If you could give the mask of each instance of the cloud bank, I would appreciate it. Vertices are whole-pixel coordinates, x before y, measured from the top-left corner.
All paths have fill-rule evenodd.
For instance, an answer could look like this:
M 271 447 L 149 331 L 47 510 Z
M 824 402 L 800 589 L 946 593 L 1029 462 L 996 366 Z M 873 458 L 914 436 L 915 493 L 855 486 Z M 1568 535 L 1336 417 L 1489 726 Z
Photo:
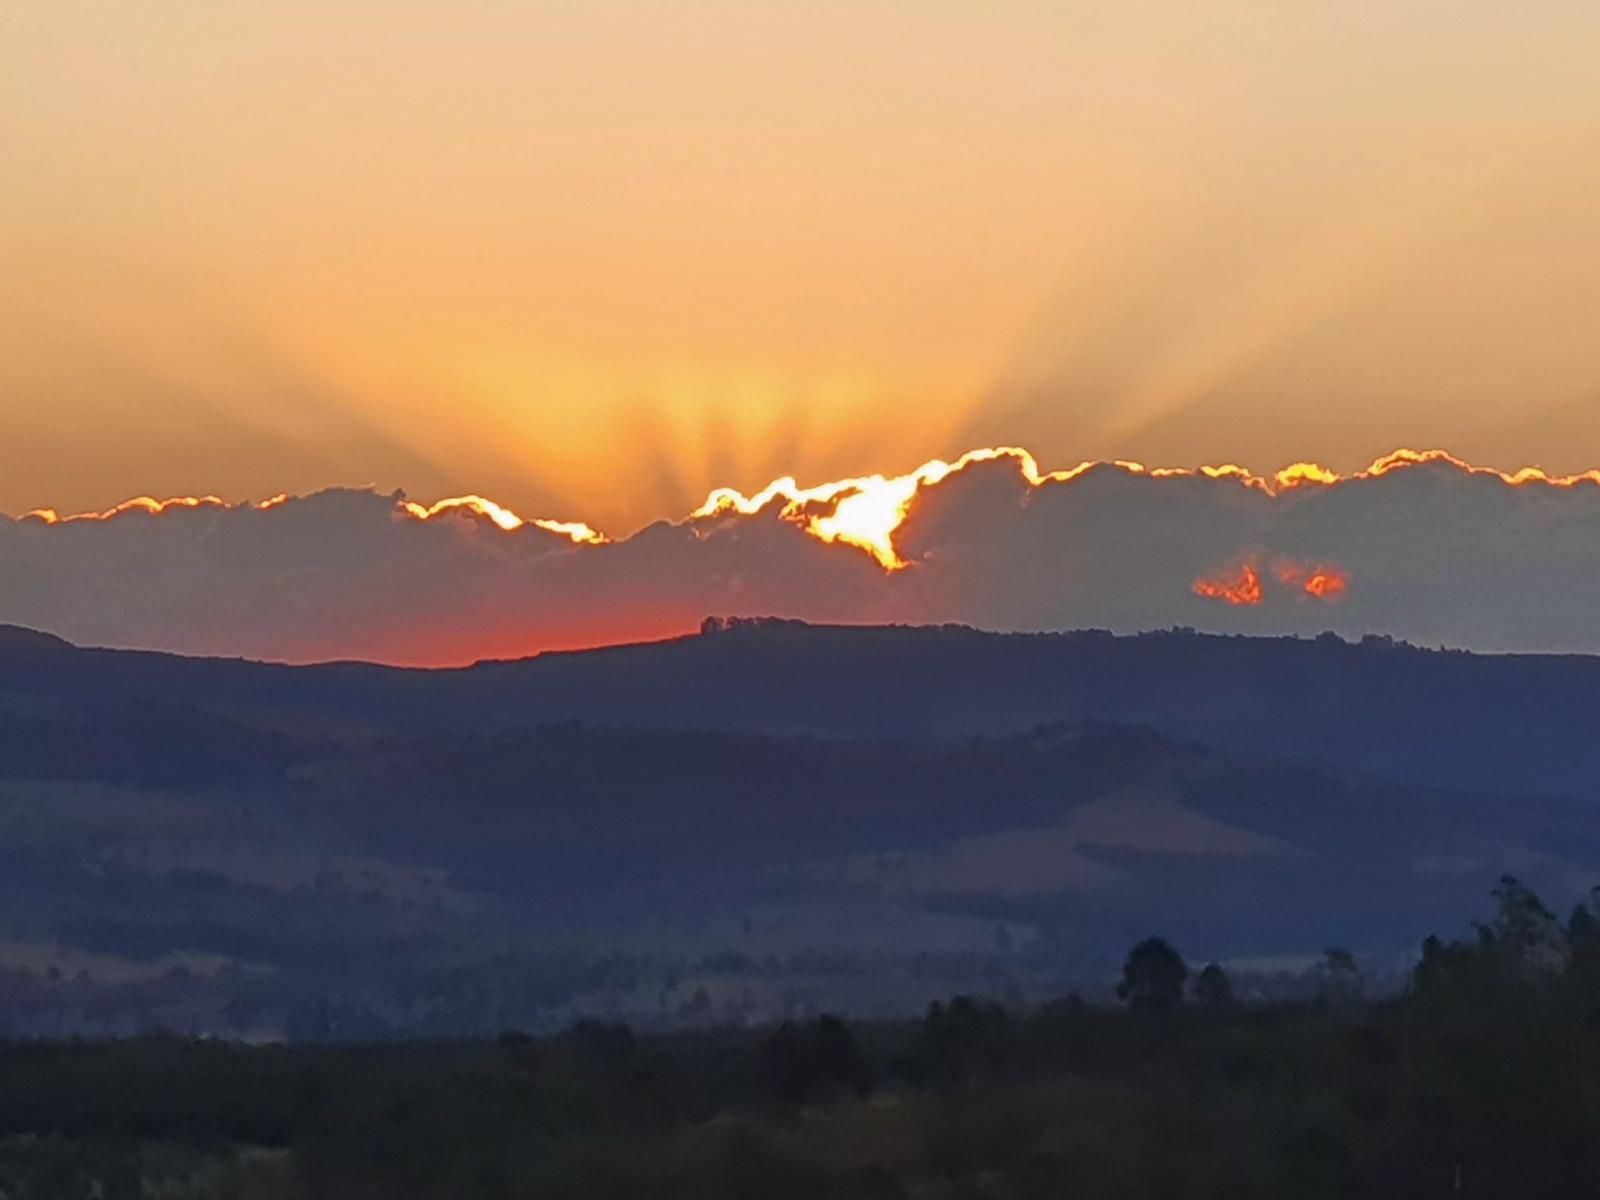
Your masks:
M 300 661 L 347 658 L 432 666 L 690 632 L 707 615 L 775 615 L 831 622 L 958 622 L 1007 631 L 1098 627 L 1125 632 L 1180 625 L 1221 632 L 1388 634 L 1418 642 L 1491 650 L 1600 652 L 1600 475 L 1553 479 L 1533 470 L 1504 475 L 1437 453 L 1400 452 L 1349 478 L 1303 463 L 1267 477 L 1234 466 L 1176 470 L 1104 462 L 1044 473 L 1025 451 L 995 448 L 906 473 L 803 487 L 786 478 L 753 496 L 719 489 L 695 513 L 610 540 L 582 523 L 526 519 L 481 496 L 421 505 L 401 495 L 346 489 L 233 505 L 213 497 L 132 501 L 106 513 L 64 518 L 46 511 L 0 520 L 0 620 L 47 630 L 80 643 Z

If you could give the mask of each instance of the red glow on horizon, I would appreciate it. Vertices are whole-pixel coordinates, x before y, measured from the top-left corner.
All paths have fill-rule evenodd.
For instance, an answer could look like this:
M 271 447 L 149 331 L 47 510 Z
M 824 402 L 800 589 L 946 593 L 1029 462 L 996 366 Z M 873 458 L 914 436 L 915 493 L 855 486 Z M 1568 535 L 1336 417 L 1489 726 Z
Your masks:
M 273 654 L 274 660 L 299 665 L 344 661 L 380 662 L 390 666 L 413 668 L 461 668 L 477 663 L 533 657 L 541 654 L 605 649 L 611 647 L 665 641 L 693 634 L 699 629 L 704 616 L 685 613 L 605 612 L 534 630 L 507 617 L 478 618 L 423 627 L 400 620 L 391 623 L 377 619 L 358 632 L 342 631 L 325 642 L 307 641 Z

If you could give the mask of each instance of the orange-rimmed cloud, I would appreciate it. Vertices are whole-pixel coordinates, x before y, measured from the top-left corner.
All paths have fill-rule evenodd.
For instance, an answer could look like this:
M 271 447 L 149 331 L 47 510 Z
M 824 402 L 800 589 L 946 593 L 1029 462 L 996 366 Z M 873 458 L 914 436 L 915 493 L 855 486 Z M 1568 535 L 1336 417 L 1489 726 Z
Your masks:
M 1236 465 L 1174 468 L 1113 461 L 1044 472 L 1024 449 L 999 447 L 926 463 L 902 475 L 873 475 L 804 487 L 786 477 L 751 495 L 720 488 L 689 516 L 611 539 L 581 522 L 528 517 L 479 494 L 422 503 L 397 494 L 345 489 L 239 504 L 212 497 L 137 500 L 100 513 L 65 516 L 43 510 L 0 524 L 0 620 L 44 628 L 82 642 L 290 659 L 358 657 L 405 663 L 453 663 L 695 629 L 704 614 L 778 615 L 830 621 L 961 622 L 998 629 L 1108 628 L 1124 632 L 1181 624 L 1236 633 L 1384 632 L 1420 641 L 1503 649 L 1600 650 L 1600 625 L 1586 600 L 1600 585 L 1600 475 L 1491 470 L 1436 452 L 1397 452 L 1350 476 L 1300 464 L 1267 476 Z
M 576 544 L 602 544 L 608 539 L 585 523 L 537 518 L 525 519 L 504 506 L 480 496 L 470 495 L 440 500 L 427 507 L 410 501 L 401 501 L 401 506 L 408 515 L 423 521 L 453 512 L 463 511 L 489 520 L 503 531 L 510 532 L 528 525 L 566 537 Z
M 1197 577 L 1191 584 L 1191 591 L 1199 597 L 1220 601 L 1234 607 L 1254 607 L 1268 600 L 1269 586 L 1275 585 L 1292 594 L 1320 601 L 1335 601 L 1350 587 L 1350 574 L 1338 566 L 1325 562 L 1305 562 L 1280 555 L 1272 559 L 1269 571 L 1263 571 L 1260 554 L 1251 554 L 1242 557 L 1226 570 Z
M 426 506 L 397 496 L 397 509 L 409 517 L 422 521 L 460 512 L 487 519 L 503 531 L 511 532 L 526 526 L 532 526 L 565 537 L 577 544 L 602 544 L 608 539 L 583 522 L 521 517 L 508 508 L 481 496 L 469 495 L 443 499 Z M 25 513 L 17 520 L 29 520 L 48 525 L 68 524 L 87 521 L 104 521 L 131 514 L 158 515 L 174 510 L 209 508 L 266 511 L 280 506 L 295 498 L 284 492 L 264 500 L 232 503 L 214 495 L 199 497 L 173 497 L 161 500 L 148 496 L 132 498 L 104 511 L 63 515 L 51 508 L 36 508 Z
M 1278 558 L 1272 563 L 1273 576 L 1285 586 L 1296 589 L 1304 595 L 1320 600 L 1334 600 L 1344 594 L 1350 586 L 1349 574 L 1333 564 L 1325 563 L 1304 563 L 1286 558 Z
M 1265 595 L 1261 573 L 1256 563 L 1252 561 L 1244 561 L 1233 570 L 1220 576 L 1204 577 L 1194 580 L 1190 589 L 1200 597 L 1219 600 L 1234 607 L 1253 606 L 1262 603 Z
M 104 511 L 63 515 L 51 508 L 36 508 L 24 514 L 20 519 L 31 520 L 50 525 L 83 521 L 97 521 L 110 519 L 128 514 L 158 515 L 170 509 L 192 509 L 206 507 L 226 508 L 235 507 L 216 495 L 175 497 L 162 500 L 149 496 L 141 496 L 128 499 Z
M 910 564 L 898 554 L 894 538 L 921 491 L 975 464 L 1011 458 L 1031 488 L 1070 481 L 1099 466 L 1159 479 L 1200 477 L 1233 482 L 1269 495 L 1279 495 L 1309 486 L 1325 487 L 1379 477 L 1408 468 L 1442 465 L 1469 475 L 1493 477 L 1510 486 L 1538 484 L 1561 488 L 1600 483 L 1600 469 L 1562 476 L 1549 474 L 1535 465 L 1509 472 L 1473 464 L 1442 450 L 1398 449 L 1378 459 L 1362 471 L 1344 476 L 1310 461 L 1296 462 L 1267 476 L 1233 463 L 1196 467 L 1150 467 L 1133 460 L 1086 461 L 1070 468 L 1042 472 L 1032 454 L 1016 446 L 976 448 L 951 461 L 933 459 L 902 475 L 852 477 L 802 488 L 792 476 L 780 477 L 750 496 L 730 487 L 717 488 L 688 516 L 695 520 L 727 514 L 755 515 L 777 504 L 779 515 L 825 543 L 839 542 L 867 552 L 886 570 L 900 570 Z M 455 511 L 486 518 L 508 533 L 529 524 L 581 544 L 601 544 L 609 539 L 584 522 L 522 517 L 506 506 L 480 495 L 465 495 L 423 504 L 404 499 L 397 501 L 406 514 L 423 521 Z M 49 524 L 109 519 L 129 513 L 159 514 L 175 508 L 250 507 L 263 511 L 289 499 L 282 493 L 265 501 L 232 505 L 218 497 L 133 498 L 104 511 L 62 515 L 52 508 L 36 508 L 23 516 Z M 1318 586 L 1342 590 L 1331 577 Z
M 1552 475 L 1533 465 L 1511 472 L 1474 465 L 1444 451 L 1399 449 L 1374 461 L 1366 470 L 1344 476 L 1311 461 L 1297 462 L 1266 476 L 1234 463 L 1197 467 L 1150 467 L 1133 460 L 1086 461 L 1070 468 L 1043 472 L 1030 452 L 1010 446 L 975 449 L 952 461 L 933 459 L 899 476 L 870 475 L 801 488 L 793 477 L 780 477 L 749 497 L 732 488 L 716 488 L 691 516 L 706 517 L 729 511 L 750 515 L 777 503 L 783 518 L 795 521 L 820 540 L 845 542 L 869 553 L 887 570 L 899 570 L 908 565 L 896 549 L 894 537 L 922 489 L 972 465 L 1011 457 L 1031 487 L 1068 482 L 1096 467 L 1113 467 L 1129 473 L 1163 479 L 1200 477 L 1228 481 L 1274 496 L 1308 486 L 1333 486 L 1350 481 L 1375 478 L 1411 467 L 1444 465 L 1467 474 L 1494 477 L 1511 486 L 1542 484 L 1561 488 L 1600 483 L 1600 469 L 1567 476 Z M 1315 585 L 1332 591 L 1343 590 L 1331 575 Z

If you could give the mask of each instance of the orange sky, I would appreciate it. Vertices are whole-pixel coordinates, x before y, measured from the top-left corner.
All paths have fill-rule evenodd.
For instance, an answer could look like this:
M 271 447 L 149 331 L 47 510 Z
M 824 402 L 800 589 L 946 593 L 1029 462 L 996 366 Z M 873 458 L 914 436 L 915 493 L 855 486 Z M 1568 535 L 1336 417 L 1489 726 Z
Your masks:
M 581 519 L 612 532 L 692 509 L 711 488 L 892 470 L 990 443 L 1026 444 L 1048 468 L 1104 456 L 1174 463 L 1245 461 L 1264 471 L 1307 457 L 1349 470 L 1398 445 L 1445 445 L 1476 461 L 1573 471 L 1600 463 L 1600 6 L 1585 2 L 1136 4 L 847 2 L 245 3 L 11 0 L 0 22 L 0 510 L 104 508 L 132 494 L 214 493 L 240 499 L 343 483 L 404 487 L 421 498 L 478 491 L 529 515 Z

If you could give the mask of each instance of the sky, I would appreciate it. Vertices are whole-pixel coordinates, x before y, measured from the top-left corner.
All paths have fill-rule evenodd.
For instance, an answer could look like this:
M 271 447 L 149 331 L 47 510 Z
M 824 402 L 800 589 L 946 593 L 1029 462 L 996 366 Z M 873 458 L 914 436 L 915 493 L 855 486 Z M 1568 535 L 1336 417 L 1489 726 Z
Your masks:
M 101 510 L 134 495 L 218 495 L 234 501 L 367 485 L 425 500 L 477 492 L 528 516 L 583 521 L 616 537 L 692 510 L 718 485 L 752 492 L 781 474 L 812 484 L 1001 444 L 1026 446 L 1046 470 L 1106 457 L 1174 465 L 1243 462 L 1264 473 L 1306 458 L 1349 473 L 1398 446 L 1445 447 L 1474 462 L 1575 472 L 1600 463 L 1600 7 L 1587 0 L 1111 4 L 856 0 L 749 4 L 708 0 L 461 3 L 9 0 L 0 24 L 0 512 Z

